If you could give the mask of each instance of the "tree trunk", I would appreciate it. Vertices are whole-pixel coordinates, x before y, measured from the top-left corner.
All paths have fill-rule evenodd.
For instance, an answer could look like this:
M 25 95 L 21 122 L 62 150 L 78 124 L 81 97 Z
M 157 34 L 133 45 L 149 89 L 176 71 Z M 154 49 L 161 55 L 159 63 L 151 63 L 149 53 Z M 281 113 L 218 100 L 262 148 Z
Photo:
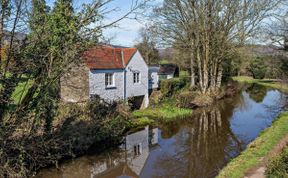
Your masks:
M 218 68 L 217 79 L 216 88 L 219 89 L 220 88 L 222 83 L 222 79 L 223 69 L 221 64 L 219 64 Z
M 1 48 L 3 48 L 2 45 L 3 37 L 4 21 L 4 14 L 5 16 L 4 6 L 2 2 L 1 5 L 1 9 L 2 11 L 0 15 L 1 15 L 0 20 L 0 78 L 2 75 L 2 53 L 3 49 Z
M 216 84 L 215 85 L 216 79 L 215 81 L 216 76 L 215 78 L 215 71 L 214 73 L 215 69 L 215 62 L 213 62 L 215 61 L 211 62 L 210 67 L 210 88 L 214 88 Z
M 195 63 L 194 65 L 194 59 L 193 52 L 191 52 L 190 61 L 191 59 L 191 88 L 195 87 L 195 74 L 194 67 Z
M 209 52 L 209 46 L 208 42 L 209 44 L 208 40 L 205 40 L 205 55 L 203 59 L 203 90 L 204 88 L 203 92 L 206 93 L 208 88 L 209 82 L 209 69 L 208 67 L 209 55 L 210 57 Z
M 202 67 L 200 53 L 198 48 L 196 53 L 197 57 L 197 60 L 198 70 L 199 84 L 201 92 L 204 93 L 203 78 L 202 71 Z
M 284 41 L 284 48 L 287 52 L 288 50 L 288 38 L 285 38 Z
M 147 51 L 145 55 L 148 66 L 150 65 L 149 53 Z

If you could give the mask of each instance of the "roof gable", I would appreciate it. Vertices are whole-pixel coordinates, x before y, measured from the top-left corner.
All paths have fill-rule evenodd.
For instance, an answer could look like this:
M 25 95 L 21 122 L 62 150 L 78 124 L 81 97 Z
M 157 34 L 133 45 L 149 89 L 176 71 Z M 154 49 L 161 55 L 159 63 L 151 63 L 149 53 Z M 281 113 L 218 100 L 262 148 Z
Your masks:
M 83 57 L 89 69 L 124 69 L 129 62 L 133 56 L 137 51 L 137 49 L 135 48 L 118 48 L 107 46 L 100 46 L 92 48 L 84 52 Z

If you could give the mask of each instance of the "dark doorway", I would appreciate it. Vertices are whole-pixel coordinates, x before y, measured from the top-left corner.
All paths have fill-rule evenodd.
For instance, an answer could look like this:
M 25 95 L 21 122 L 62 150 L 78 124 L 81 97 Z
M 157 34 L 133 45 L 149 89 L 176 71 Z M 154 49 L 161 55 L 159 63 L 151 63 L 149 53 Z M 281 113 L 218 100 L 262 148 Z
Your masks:
M 136 110 L 140 109 L 144 99 L 144 96 L 135 96 L 137 97 L 132 97 L 128 99 L 128 101 L 129 105 L 132 110 Z

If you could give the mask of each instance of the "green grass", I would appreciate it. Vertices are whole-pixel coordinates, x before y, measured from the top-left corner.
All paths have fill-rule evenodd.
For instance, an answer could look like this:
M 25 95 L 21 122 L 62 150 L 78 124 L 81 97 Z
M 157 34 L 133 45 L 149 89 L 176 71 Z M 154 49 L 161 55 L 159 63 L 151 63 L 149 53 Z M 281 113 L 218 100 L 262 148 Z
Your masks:
M 148 109 L 134 111 L 132 114 L 132 117 L 136 118 L 138 124 L 139 122 L 141 126 L 144 122 L 144 125 L 155 123 L 153 122 L 157 121 L 166 122 L 173 121 L 174 119 L 187 117 L 187 116 L 191 115 L 193 111 L 190 109 L 179 108 L 174 105 L 171 101 L 167 101 L 156 107 L 152 108 L 146 108 Z
M 189 72 L 187 71 L 181 70 L 179 74 L 179 77 L 189 77 Z
M 138 126 L 141 126 L 152 125 L 156 122 L 154 120 L 147 117 L 141 117 L 136 119 L 136 123 L 134 123 Z
M 14 104 L 18 104 L 23 97 L 27 94 L 28 90 L 31 86 L 33 82 L 34 81 L 28 80 L 30 81 L 25 82 L 27 81 L 19 83 L 12 95 L 12 98 L 14 102 Z
M 276 80 L 272 79 L 253 79 L 252 77 L 244 76 L 236 76 L 238 77 L 233 77 L 231 78 L 235 81 L 246 83 L 251 83 L 249 84 L 255 83 L 266 87 L 270 87 L 273 88 L 278 89 L 286 93 L 288 93 L 288 84 L 286 83 L 282 83 Z
M 270 159 L 268 164 L 267 169 L 265 172 L 266 176 L 269 177 L 282 177 L 280 178 L 288 177 L 288 147 L 286 147 L 281 154 L 277 156 Z
M 15 89 L 15 90 L 12 94 L 11 99 L 12 99 L 14 104 L 18 104 L 23 97 L 27 94 L 29 88 L 32 86 L 33 82 L 34 81 L 30 80 L 25 76 L 24 75 L 21 79 L 22 81 L 18 83 L 18 84 Z M 3 86 L 2 85 L 0 82 L 0 90 L 1 90 Z
M 179 108 L 175 107 L 161 107 L 159 108 L 151 108 L 143 110 L 133 112 L 133 116 L 138 118 L 141 117 L 162 118 L 161 119 L 169 120 L 177 117 L 186 116 L 192 114 L 192 110 L 188 109 Z
M 264 130 L 259 136 L 256 140 L 249 144 L 246 150 L 242 152 L 239 156 L 232 160 L 220 173 L 217 177 L 220 178 L 243 178 L 245 174 L 245 172 L 252 168 L 260 164 L 260 158 L 267 156 L 267 155 L 277 144 L 287 133 L 288 135 L 288 112 L 284 112 L 273 122 L 272 126 Z
M 159 63 L 162 64 L 167 64 L 171 63 L 171 62 L 165 59 L 162 59 L 162 61 L 161 59 Z

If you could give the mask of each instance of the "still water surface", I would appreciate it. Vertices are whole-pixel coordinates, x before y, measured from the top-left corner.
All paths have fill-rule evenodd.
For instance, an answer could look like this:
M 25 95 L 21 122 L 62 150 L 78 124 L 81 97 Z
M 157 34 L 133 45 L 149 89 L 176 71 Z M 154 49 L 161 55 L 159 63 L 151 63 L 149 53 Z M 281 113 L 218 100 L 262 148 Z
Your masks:
M 50 178 L 94 178 L 99 177 L 103 178 L 126 177 L 141 177 L 145 178 L 160 177 L 166 178 L 175 177 L 206 178 L 215 177 L 223 167 L 227 164 L 229 160 L 240 154 L 250 142 L 254 140 L 260 132 L 271 125 L 275 117 L 284 109 L 287 102 L 287 96 L 276 90 L 269 89 L 255 85 L 251 85 L 244 90 L 238 95 L 232 98 L 223 100 L 210 107 L 195 110 L 190 118 L 173 122 L 154 128 L 148 126 L 134 133 L 130 134 L 125 137 L 125 142 L 119 149 L 98 155 L 90 156 L 84 156 L 72 161 L 62 164 L 59 169 L 52 168 L 41 170 L 37 177 Z

